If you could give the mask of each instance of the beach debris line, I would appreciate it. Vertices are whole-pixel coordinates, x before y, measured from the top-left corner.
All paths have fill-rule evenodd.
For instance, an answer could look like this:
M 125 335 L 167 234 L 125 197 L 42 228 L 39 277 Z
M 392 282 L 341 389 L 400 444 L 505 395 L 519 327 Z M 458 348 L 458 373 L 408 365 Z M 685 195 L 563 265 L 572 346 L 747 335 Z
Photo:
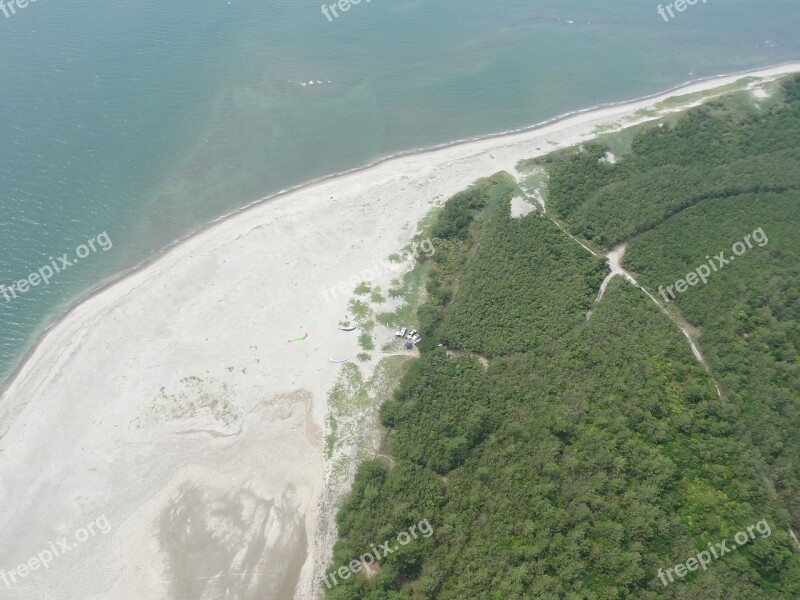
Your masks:
M 289 339 L 288 342 L 291 343 L 303 340 L 307 338 L 309 334 L 307 332 L 303 334 L 305 335 L 293 339 Z

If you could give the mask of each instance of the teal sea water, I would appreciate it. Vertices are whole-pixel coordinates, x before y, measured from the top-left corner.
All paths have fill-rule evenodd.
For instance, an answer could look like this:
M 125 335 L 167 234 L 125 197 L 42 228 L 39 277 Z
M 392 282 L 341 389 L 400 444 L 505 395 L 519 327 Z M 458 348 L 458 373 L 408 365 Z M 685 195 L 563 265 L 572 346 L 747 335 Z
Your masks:
M 105 231 L 114 247 L 91 254 L 52 279 L 7 302 L 0 294 L 0 378 L 7 375 L 44 326 L 88 290 L 217 217 L 268 194 L 313 178 L 358 166 L 392 153 L 530 125 L 572 110 L 653 93 L 688 80 L 800 59 L 800 6 L 796 0 L 712 0 L 692 6 L 666 23 L 651 0 L 507 0 L 497 3 L 464 0 L 365 0 L 331 22 L 321 13 L 319 0 L 86 0 L 82 3 L 40 0 L 7 19 L 0 12 L 0 283 L 9 285 Z

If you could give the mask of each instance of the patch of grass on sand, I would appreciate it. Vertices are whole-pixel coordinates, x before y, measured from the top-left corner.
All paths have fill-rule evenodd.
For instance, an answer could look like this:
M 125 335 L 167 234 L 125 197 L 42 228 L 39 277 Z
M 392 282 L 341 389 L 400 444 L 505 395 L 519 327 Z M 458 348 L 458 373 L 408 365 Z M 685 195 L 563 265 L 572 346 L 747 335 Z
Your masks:
M 351 363 L 344 363 L 341 368 L 339 376 L 335 384 L 328 394 L 328 405 L 334 412 L 335 416 L 340 417 L 348 414 L 348 405 L 350 400 L 354 397 L 356 392 L 363 384 L 363 377 L 358 367 Z
M 760 80 L 756 77 L 744 77 L 730 84 L 716 88 L 687 94 L 669 97 L 655 105 L 655 110 L 660 110 L 676 108 L 686 104 L 700 101 L 708 97 L 731 93 L 739 90 L 746 89 L 749 84 Z
M 368 385 L 359 388 L 353 400 L 353 405 L 356 409 L 361 410 L 365 409 L 372 404 L 373 400 L 371 397 L 369 387 Z
M 357 295 L 365 295 L 371 293 L 371 289 L 368 282 L 362 282 L 354 289 L 353 293 Z
M 380 403 L 389 398 L 391 394 L 415 358 L 411 356 L 391 356 L 381 360 L 369 381 L 370 393 L 373 394 Z
M 409 271 L 405 273 L 399 278 L 392 281 L 393 287 L 389 289 L 388 294 L 390 298 L 402 298 L 408 301 L 413 291 L 421 285 L 422 279 L 422 271 L 419 265 L 417 265 Z
M 411 363 L 412 356 L 391 356 L 381 359 L 369 380 L 365 381 L 359 367 L 351 362 L 343 364 L 338 378 L 328 395 L 328 414 L 326 420 L 325 453 L 327 458 L 335 463 L 332 470 L 334 477 L 346 476 L 349 471 L 346 466 L 352 460 L 349 449 L 353 446 L 358 447 L 358 460 L 370 459 L 376 449 L 379 431 L 374 425 L 377 418 L 377 410 L 384 401 L 388 399 Z
M 325 437 L 325 454 L 326 458 L 330 459 L 332 455 L 336 439 L 336 434 L 338 430 L 338 422 L 334 416 L 329 414 L 327 421 L 327 433 Z
M 594 127 L 593 131 L 593 135 L 597 135 L 618 129 L 621 126 L 617 123 L 607 123 L 609 124 L 598 125 Z
M 371 311 L 369 306 L 364 302 L 360 300 L 355 299 L 351 301 L 349 307 L 351 311 L 357 319 L 362 319 L 366 318 L 370 315 Z
M 346 397 L 346 389 L 342 386 L 337 383 L 330 391 L 328 394 L 328 402 L 329 406 L 337 407 L 341 407 L 344 405 Z
M 367 351 L 374 350 L 375 346 L 372 336 L 368 333 L 363 333 L 358 337 L 359 344 L 363 350 Z
M 423 238 L 427 237 L 432 227 L 436 224 L 439 215 L 442 209 L 440 206 L 432 209 L 419 221 L 418 226 L 419 236 Z
M 406 272 L 388 292 L 389 298 L 401 298 L 404 302 L 394 310 L 389 312 L 382 312 L 377 315 L 378 322 L 388 327 L 413 326 L 416 321 L 416 312 L 421 300 L 423 289 L 422 285 L 426 269 L 424 265 L 417 263 L 412 270 Z
M 401 339 L 395 337 L 386 343 L 381 347 L 381 351 L 385 353 L 392 353 L 397 352 L 403 349 L 405 339 Z
M 525 195 L 543 198 L 546 198 L 546 194 L 548 181 L 548 174 L 546 169 L 538 164 L 524 167 L 526 175 L 520 182 L 521 189 L 524 190 Z
M 752 96 L 755 105 L 763 112 L 765 112 L 784 99 L 786 95 L 785 89 L 779 80 L 770 82 L 757 86 L 765 91 L 769 96 L 759 98 L 755 96 Z

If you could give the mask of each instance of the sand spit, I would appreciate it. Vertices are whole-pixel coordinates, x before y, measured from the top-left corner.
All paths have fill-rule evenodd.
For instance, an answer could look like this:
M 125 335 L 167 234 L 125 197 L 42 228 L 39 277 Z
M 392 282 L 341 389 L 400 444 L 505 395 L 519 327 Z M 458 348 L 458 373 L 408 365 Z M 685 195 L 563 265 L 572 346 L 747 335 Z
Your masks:
M 329 357 L 354 357 L 358 351 L 356 336 L 338 331 L 337 324 L 347 312 L 348 294 L 323 295 L 323 288 L 335 287 L 402 248 L 415 233 L 413 227 L 431 208 L 480 177 L 503 169 L 512 172 L 518 160 L 585 141 L 600 126 L 614 125 L 676 92 L 580 114 L 531 130 L 394 158 L 372 167 L 309 185 L 237 214 L 196 235 L 75 307 L 47 332 L 0 396 L 0 595 L 10 600 L 56 598 L 60 600 L 223 599 L 311 598 L 318 564 L 328 559 L 330 549 L 317 527 L 324 478 L 323 440 L 327 393 L 341 369 Z M 16 567 L 59 546 L 59 538 L 72 547 L 30 573 Z M 112 525 L 109 533 L 81 536 L 82 526 L 102 516 Z M 729 84 L 740 74 L 690 85 L 681 94 Z M 800 69 L 796 63 L 749 74 L 768 79 Z M 3 580 L 15 568 L 12 586 Z M 287 343 L 307 332 L 306 340 Z

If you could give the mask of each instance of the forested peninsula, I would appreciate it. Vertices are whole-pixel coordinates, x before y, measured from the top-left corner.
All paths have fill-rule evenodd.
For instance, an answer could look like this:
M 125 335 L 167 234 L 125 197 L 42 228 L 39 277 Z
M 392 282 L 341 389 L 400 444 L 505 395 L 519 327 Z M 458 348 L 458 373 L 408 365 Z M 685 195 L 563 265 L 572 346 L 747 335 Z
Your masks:
M 420 234 L 433 240 L 436 252 L 416 265 L 426 288 L 416 314 L 422 350 L 380 412 L 387 439 L 380 452 L 392 459 L 364 462 L 337 520 L 340 536 L 329 571 L 349 564 L 376 544 L 427 520 L 433 534 L 418 537 L 326 591 L 331 600 L 702 599 L 800 599 L 800 105 L 800 76 L 784 80 L 767 99 L 742 91 L 710 101 L 688 111 L 596 137 L 592 142 L 519 163 L 517 174 L 498 173 L 451 197 Z M 759 228 L 769 243 L 754 245 L 711 276 L 666 302 L 655 290 L 680 279 Z M 623 265 L 630 277 L 614 276 L 597 299 L 609 269 L 604 254 L 626 243 Z M 674 567 L 726 540 L 730 551 L 682 574 Z M 521 219 L 510 216 L 514 197 L 545 203 Z M 770 530 L 735 546 L 735 534 L 764 521 Z M 686 330 L 701 354 L 693 353 Z

